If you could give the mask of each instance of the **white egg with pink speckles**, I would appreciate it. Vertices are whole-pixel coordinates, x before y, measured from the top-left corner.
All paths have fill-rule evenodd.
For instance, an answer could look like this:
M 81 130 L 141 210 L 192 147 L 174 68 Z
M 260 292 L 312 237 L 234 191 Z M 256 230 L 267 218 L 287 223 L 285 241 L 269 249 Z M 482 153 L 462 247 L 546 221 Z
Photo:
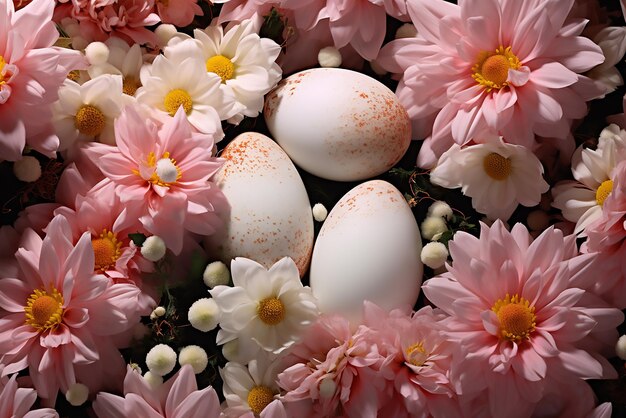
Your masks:
M 393 92 L 377 80 L 361 73 L 339 68 L 314 68 L 297 73 L 281 81 L 276 89 L 269 93 L 266 99 L 264 114 L 267 125 L 272 135 L 294 162 L 303 169 L 322 178 L 338 181 L 353 181 L 371 178 L 387 171 L 400 161 L 408 148 L 411 138 L 411 124 L 407 113 Z
M 210 257 L 219 259 L 227 264 L 235 257 L 245 257 L 256 261 L 268 268 L 286 255 L 295 261 L 301 276 L 305 273 L 309 265 L 313 242 L 313 219 L 309 200 L 303 183 L 294 165 L 279 145 L 264 135 L 254 132 L 248 132 L 240 135 L 227 145 L 220 156 L 226 160 L 224 165 L 213 178 L 228 200 L 230 207 L 230 212 L 224 215 L 224 227 L 216 233 L 205 239 L 205 245 Z
M 320 310 L 325 313 L 339 313 L 358 323 L 364 301 L 368 300 L 387 310 L 398 308 L 412 308 L 418 297 L 422 281 L 423 267 L 420 258 L 422 245 L 419 228 L 411 210 L 400 191 L 386 181 L 374 180 L 358 185 L 341 198 L 333 208 L 323 224 L 315 243 L 311 262 L 310 285 L 314 294 L 318 299 Z

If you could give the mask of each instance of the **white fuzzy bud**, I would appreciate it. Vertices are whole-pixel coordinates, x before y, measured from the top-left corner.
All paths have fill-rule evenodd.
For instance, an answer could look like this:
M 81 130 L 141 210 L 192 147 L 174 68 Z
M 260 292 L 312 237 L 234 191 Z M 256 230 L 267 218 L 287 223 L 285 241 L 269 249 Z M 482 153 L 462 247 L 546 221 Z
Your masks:
M 335 68 L 340 67 L 342 61 L 342 57 L 340 51 L 336 48 L 332 46 L 321 48 L 318 54 L 318 61 L 321 67 L 330 68 Z
M 163 383 L 163 377 L 156 374 L 152 372 L 149 371 L 145 373 L 143 377 L 150 387 L 154 390 L 158 389 Z
M 166 313 L 166 309 L 162 306 L 158 306 L 153 310 L 154 314 L 158 317 L 161 317 L 165 315 Z
M 27 182 L 33 182 L 37 180 L 41 177 L 42 172 L 40 163 L 35 157 L 29 156 L 24 156 L 19 160 L 14 162 L 13 169 L 14 174 L 20 181 Z
M 180 352 L 179 355 L 179 364 L 182 366 L 186 364 L 191 365 L 195 374 L 202 373 L 206 368 L 208 364 L 208 358 L 207 354 L 205 350 L 199 346 L 195 345 L 185 346 Z
M 440 217 L 449 220 L 452 218 L 453 214 L 452 208 L 444 201 L 435 201 L 428 209 L 427 216 Z
M 527 224 L 530 230 L 537 231 L 542 231 L 546 229 L 549 225 L 550 220 L 549 216 L 545 211 L 541 210 L 535 210 L 530 212 L 527 218 Z
M 177 357 L 175 351 L 169 346 L 165 344 L 158 344 L 149 351 L 146 356 L 146 363 L 149 369 L 149 371 L 160 376 L 163 376 L 171 372 L 175 366 Z
M 108 60 L 109 56 L 109 48 L 104 43 L 100 42 L 91 42 L 85 49 L 85 54 L 87 58 L 91 65 L 101 65 L 105 64 Z
M 155 33 L 158 39 L 160 45 L 164 46 L 168 43 L 170 39 L 178 33 L 176 27 L 170 24 L 161 24 L 155 29 Z
M 207 332 L 216 328 L 220 320 L 220 311 L 216 302 L 211 298 L 202 298 L 192 304 L 188 312 L 188 319 L 193 327 L 203 332 Z
M 328 399 L 334 396 L 337 389 L 337 385 L 332 377 L 325 377 L 321 382 L 319 386 L 320 397 L 324 399 Z
M 406 23 L 404 24 L 398 28 L 395 34 L 395 39 L 408 38 L 412 38 L 416 36 L 417 34 L 417 30 L 415 26 L 410 23 Z
M 83 404 L 87 401 L 89 394 L 89 390 L 87 386 L 83 384 L 79 383 L 73 383 L 68 389 L 65 395 L 67 401 L 73 406 L 79 406 Z
M 155 262 L 163 258 L 166 252 L 166 246 L 164 242 L 160 237 L 156 236 L 151 236 L 146 239 L 142 245 L 141 249 L 141 253 L 143 257 L 150 261 Z
M 312 211 L 314 219 L 318 222 L 323 222 L 326 218 L 328 214 L 328 212 L 326 208 L 323 204 L 319 203 L 318 203 L 313 206 Z
M 617 341 L 615 350 L 618 357 L 623 360 L 626 360 L 626 335 L 622 335 Z
M 443 243 L 437 242 L 429 242 L 422 249 L 420 257 L 422 262 L 427 266 L 433 269 L 437 269 L 445 264 L 449 253 L 446 247 Z
M 162 158 L 157 161 L 156 166 L 156 173 L 160 180 L 165 183 L 172 183 L 176 181 L 178 176 L 178 170 L 176 166 L 170 158 Z
M 219 261 L 215 261 L 207 265 L 204 271 L 203 276 L 203 280 L 206 286 L 212 289 L 216 286 L 221 285 L 228 285 L 230 278 L 230 273 L 227 266 L 223 262 Z
M 421 227 L 421 233 L 424 238 L 428 240 L 433 240 L 440 237 L 442 233 L 448 230 L 446 223 L 443 218 L 436 216 L 429 216 L 422 222 Z

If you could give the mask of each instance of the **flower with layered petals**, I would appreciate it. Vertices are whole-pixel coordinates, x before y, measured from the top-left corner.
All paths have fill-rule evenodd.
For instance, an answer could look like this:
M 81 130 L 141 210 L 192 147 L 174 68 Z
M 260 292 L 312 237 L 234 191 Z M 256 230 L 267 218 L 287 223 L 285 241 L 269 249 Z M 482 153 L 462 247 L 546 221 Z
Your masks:
M 95 78 L 103 74 L 122 75 L 122 89 L 123 93 L 133 97 L 140 86 L 140 71 L 144 63 L 144 58 L 142 50 L 138 44 L 134 44 L 130 46 L 124 41 L 118 38 L 110 38 L 104 42 L 108 50 L 108 57 L 106 62 L 100 63 L 92 63 L 87 70 L 90 77 Z
M 58 418 L 57 412 L 50 408 L 31 410 L 32 405 L 34 404 L 37 398 L 37 394 L 35 390 L 30 388 L 19 388 L 16 379 L 18 375 L 13 375 L 10 379 L 5 377 L 0 378 L 0 418 Z M 3 375 L 2 371 L 4 366 L 0 364 L 0 375 Z
M 477 395 L 489 406 L 490 416 L 526 417 L 540 400 L 548 382 L 547 374 L 556 374 L 574 379 L 605 378 L 615 375 L 615 371 L 602 354 L 610 343 L 613 348 L 617 337 L 614 327 L 623 322 L 623 314 L 584 289 L 596 281 L 594 255 L 578 255 L 574 234 L 563 238 L 561 231 L 549 228 L 531 243 L 531 236 L 522 224 L 516 224 L 510 233 L 498 219 L 491 228 L 481 224 L 480 239 L 463 232 L 457 232 L 449 245 L 453 263 L 444 274 L 427 281 L 421 286 L 427 298 L 449 315 L 449 336 L 468 351 L 466 356 L 452 358 L 451 379 L 463 395 L 470 398 Z
M 58 137 L 53 133 L 51 122 L 50 104 L 58 98 L 57 91 L 70 71 L 84 65 L 81 54 L 75 51 L 51 46 L 57 41 L 59 35 L 51 19 L 55 3 L 47 0 L 36 0 L 15 12 L 12 0 L 0 0 L 0 155 L 2 159 L 14 161 L 20 159 L 25 145 L 53 158 L 59 145 Z
M 566 19 L 575 0 L 556 1 L 534 0 L 521 2 L 514 0 L 467 0 L 456 5 L 442 0 L 417 0 L 407 3 L 409 14 L 419 33 L 416 37 L 392 41 L 382 49 L 378 62 L 387 70 L 402 76 L 396 93 L 412 119 L 415 138 L 426 138 L 418 157 L 418 166 L 432 168 L 439 157 L 455 143 L 463 145 L 487 132 L 495 132 L 503 136 L 507 142 L 532 147 L 536 145 L 535 135 L 571 141 L 570 132 L 571 121 L 587 114 L 585 102 L 602 95 L 604 91 L 582 74 L 603 62 L 604 58 L 600 47 L 580 35 L 587 21 Z
M 211 386 L 198 390 L 194 372 L 190 365 L 184 365 L 175 375 L 155 389 L 136 371 L 129 366 L 124 381 L 124 397 L 102 392 L 98 394 L 93 406 L 97 416 L 101 418 L 126 418 L 130 417 L 163 418 L 218 418 L 222 417 L 218 395 Z
M 65 393 L 72 384 L 79 382 L 86 385 L 93 391 L 106 386 L 114 388 L 124 372 L 124 362 L 114 342 L 114 337 L 128 330 L 134 325 L 130 311 L 139 291 L 133 284 L 114 284 L 105 276 L 94 273 L 94 256 L 90 234 L 84 233 L 74 247 L 70 227 L 64 216 L 56 216 L 47 227 L 47 234 L 43 240 L 32 230 L 26 230 L 22 237 L 21 247 L 15 255 L 19 266 L 16 277 L 8 277 L 0 279 L 0 306 L 2 310 L 0 321 L 0 363 L 6 364 L 2 375 L 12 374 L 27 368 L 38 395 L 54 405 L 58 389 Z
M 163 23 L 170 24 L 181 27 L 191 24 L 196 15 L 202 16 L 203 14 L 202 8 L 197 4 L 199 0 L 181 0 L 177 1 L 163 0 L 156 0 L 156 7 L 157 13 Z

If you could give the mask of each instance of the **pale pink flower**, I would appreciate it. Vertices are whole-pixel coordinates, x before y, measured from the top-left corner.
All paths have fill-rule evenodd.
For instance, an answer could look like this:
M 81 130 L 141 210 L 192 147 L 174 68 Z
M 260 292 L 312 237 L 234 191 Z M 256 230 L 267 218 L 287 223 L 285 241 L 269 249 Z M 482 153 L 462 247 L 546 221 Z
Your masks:
M 199 391 L 191 365 L 184 365 L 174 376 L 154 390 L 140 374 L 129 366 L 124 381 L 124 397 L 102 392 L 98 394 L 93 404 L 96 415 L 101 418 L 126 418 L 131 417 L 154 418 L 218 418 L 222 416 L 218 397 L 211 385 Z
M 89 234 L 85 233 L 74 247 L 70 227 L 65 217 L 56 216 L 49 225 L 46 237 L 42 240 L 33 230 L 25 230 L 20 247 L 15 256 L 19 265 L 16 277 L 3 277 L 0 281 L 0 362 L 5 365 L 3 376 L 27 369 L 39 396 L 54 404 L 58 390 L 65 392 L 73 384 L 77 382 L 85 384 L 93 391 L 104 386 L 114 388 L 123 374 L 124 362 L 113 340 L 118 335 L 125 332 L 135 325 L 129 310 L 139 291 L 133 284 L 113 284 L 107 277 L 94 273 L 94 255 Z
M 10 379 L 5 377 L 0 378 L 0 418 L 59 418 L 55 410 L 49 408 L 32 410 L 31 409 L 37 398 L 37 394 L 35 390 L 31 388 L 19 388 L 16 380 L 18 375 L 13 375 Z M 4 366 L 0 364 L 0 376 L 2 373 Z
M 485 132 L 496 132 L 508 142 L 532 148 L 536 144 L 535 135 L 571 141 L 570 132 L 571 121 L 586 116 L 587 110 L 585 102 L 604 94 L 591 80 L 581 74 L 603 62 L 604 57 L 600 48 L 589 39 L 580 36 L 586 21 L 566 19 L 574 0 L 559 1 L 533 0 L 521 2 L 514 0 L 467 0 L 457 5 L 441 0 L 416 0 L 407 3 L 410 16 L 418 31 L 417 37 L 392 41 L 382 49 L 378 61 L 387 70 L 402 76 L 396 93 L 413 120 L 414 138 L 426 138 L 418 157 L 418 165 L 429 168 L 434 166 L 438 157 L 455 143 L 462 145 Z
M 50 104 L 58 98 L 58 89 L 70 71 L 86 64 L 78 52 L 53 46 L 59 35 L 51 19 L 55 3 L 48 0 L 36 0 L 16 12 L 11 0 L 0 0 L 0 158 L 13 161 L 20 160 L 25 144 L 50 157 L 54 157 L 60 141 L 52 130 Z
M 531 236 L 522 224 L 516 224 L 509 233 L 501 221 L 496 221 L 490 228 L 482 223 L 480 239 L 463 232 L 457 232 L 449 245 L 453 263 L 444 274 L 427 281 L 422 287 L 427 298 L 451 316 L 448 323 L 450 337 L 467 350 L 468 355 L 452 359 L 451 378 L 460 394 L 470 398 L 475 395 L 487 400 L 491 416 L 527 417 L 546 389 L 548 374 L 558 374 L 572 379 L 607 378 L 615 376 L 616 372 L 599 351 L 603 349 L 601 340 L 612 339 L 613 345 L 617 336 L 615 327 L 623 321 L 623 314 L 583 289 L 596 281 L 594 255 L 578 255 L 575 236 L 564 237 L 560 231 L 549 228 L 531 243 Z
M 203 16 L 202 8 L 197 4 L 198 0 L 156 0 L 156 9 L 162 23 L 171 24 L 182 27 L 189 25 L 193 22 L 195 15 Z
M 168 247 L 177 255 L 181 252 L 185 234 L 189 232 L 209 236 L 220 221 L 216 210 L 224 206 L 224 197 L 218 187 L 208 180 L 221 166 L 222 160 L 212 156 L 214 137 L 193 132 L 182 107 L 159 128 L 156 121 L 144 118 L 132 107 L 127 107 L 116 121 L 115 126 L 117 147 L 94 143 L 88 145 L 85 152 L 115 186 L 116 193 L 129 212 L 140 213 L 139 222 L 146 231 L 163 239 Z

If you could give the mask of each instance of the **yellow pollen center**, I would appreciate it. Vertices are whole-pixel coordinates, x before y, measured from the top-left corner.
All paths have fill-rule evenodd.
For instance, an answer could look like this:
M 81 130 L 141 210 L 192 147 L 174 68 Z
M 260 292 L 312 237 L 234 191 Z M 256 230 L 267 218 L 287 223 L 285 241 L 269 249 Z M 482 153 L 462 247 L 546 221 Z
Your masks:
M 409 363 L 415 366 L 419 367 L 423 365 L 427 359 L 428 354 L 424 347 L 422 342 L 418 342 L 410 346 L 406 350 L 406 358 Z
M 232 61 L 228 58 L 222 55 L 217 55 L 210 58 L 206 60 L 206 68 L 207 72 L 212 72 L 220 76 L 222 80 L 222 83 L 224 83 L 228 80 L 232 79 L 234 75 L 235 67 Z
M 518 343 L 524 339 L 529 339 L 531 333 L 535 330 L 536 322 L 535 307 L 530 305 L 529 301 L 522 297 L 516 294 L 512 298 L 508 293 L 504 299 L 499 299 L 491 308 L 496 314 L 500 324 L 500 337 L 505 340 L 514 341 Z
M 56 328 L 61 322 L 63 314 L 63 305 L 64 301 L 62 295 L 53 287 L 50 293 L 44 290 L 36 289 L 28 298 L 24 310 L 26 318 L 26 324 L 40 331 L 44 331 Z
M 512 164 L 510 159 L 504 157 L 499 154 L 495 153 L 491 153 L 484 157 L 483 163 L 483 167 L 486 174 L 490 177 L 495 180 L 501 181 L 507 179 L 511 173 L 512 169 Z
M 75 82 L 78 82 L 80 78 L 80 72 L 77 70 L 73 70 L 68 73 L 67 78 Z
M 265 324 L 270 325 L 276 325 L 280 323 L 284 319 L 285 315 L 285 308 L 281 300 L 275 297 L 271 297 L 260 301 L 258 306 L 257 311 L 259 317 Z
M 192 98 L 188 92 L 182 89 L 175 89 L 166 94 L 164 101 L 164 105 L 165 109 L 169 114 L 170 116 L 174 116 L 180 107 L 181 105 L 187 115 L 191 112 L 193 104 Z
M 141 85 L 140 82 L 135 79 L 131 77 L 124 77 L 123 82 L 123 93 L 128 95 L 130 96 L 134 96 L 136 92 Z
M 122 242 L 118 240 L 116 234 L 106 229 L 104 229 L 98 238 L 92 238 L 92 245 L 94 252 L 95 263 L 94 270 L 97 271 L 105 271 L 113 267 L 121 255 L 121 250 Z
M 0 85 L 5 84 L 5 78 L 2 72 L 6 64 L 6 62 L 3 57 L 4 56 L 0 55 Z
M 84 135 L 94 137 L 102 133 L 105 123 L 105 117 L 101 110 L 94 106 L 90 105 L 83 105 L 76 114 L 74 124 L 76 128 Z
M 603 206 L 603 204 L 606 199 L 610 194 L 612 192 L 613 186 L 613 181 L 609 179 L 601 183 L 596 192 L 596 201 L 599 206 Z
M 249 393 L 247 398 L 247 402 L 249 406 L 253 413 L 258 415 L 262 412 L 267 405 L 273 401 L 274 395 L 271 389 L 265 386 L 260 385 L 252 388 Z
M 503 46 L 499 46 L 494 52 L 488 51 L 484 51 L 480 53 L 475 64 L 472 68 L 472 77 L 479 84 L 485 87 L 488 92 L 494 89 L 500 89 L 508 85 L 507 79 L 509 69 L 518 70 L 521 66 L 520 60 L 511 51 L 511 47 L 504 48 Z

